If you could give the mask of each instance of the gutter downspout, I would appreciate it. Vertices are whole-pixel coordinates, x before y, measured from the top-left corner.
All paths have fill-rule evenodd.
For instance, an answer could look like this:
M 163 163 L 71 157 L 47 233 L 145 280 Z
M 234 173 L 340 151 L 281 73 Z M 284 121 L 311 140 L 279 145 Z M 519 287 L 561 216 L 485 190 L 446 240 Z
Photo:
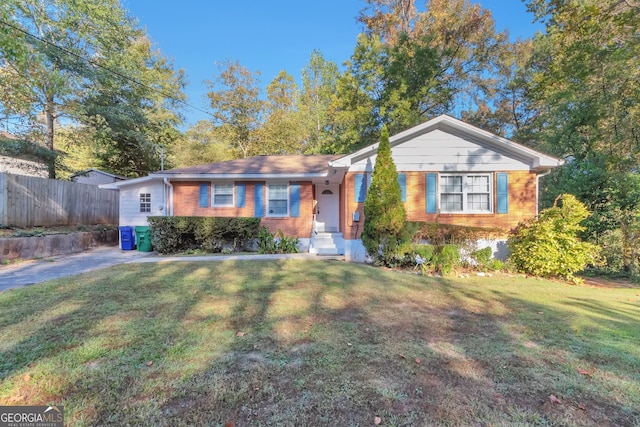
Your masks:
M 165 216 L 173 216 L 173 186 L 170 182 L 168 178 L 163 178 L 164 184 L 169 188 L 168 191 L 168 197 L 167 204 L 165 212 Z
M 539 211 L 539 194 L 540 178 L 548 175 L 551 173 L 551 169 L 549 169 L 544 172 L 536 175 L 536 217 L 538 217 Z

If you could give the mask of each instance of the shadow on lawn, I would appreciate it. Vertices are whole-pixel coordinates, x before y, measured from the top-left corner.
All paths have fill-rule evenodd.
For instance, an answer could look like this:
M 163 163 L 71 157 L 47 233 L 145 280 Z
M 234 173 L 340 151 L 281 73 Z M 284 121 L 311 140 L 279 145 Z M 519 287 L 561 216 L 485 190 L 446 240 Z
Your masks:
M 331 275 L 324 264 L 305 265 L 307 276 L 317 278 L 320 286 L 281 283 L 289 273 L 276 273 L 258 290 L 250 284 L 242 290 L 242 298 L 233 310 L 233 323 L 236 329 L 250 331 L 230 345 L 225 355 L 212 361 L 209 367 L 183 383 L 191 392 L 169 400 L 162 409 L 167 425 L 234 422 L 243 425 L 271 423 L 277 425 L 337 425 L 370 424 L 375 416 L 382 416 L 388 423 L 397 425 L 499 423 L 593 425 L 633 425 L 640 417 L 639 411 L 623 406 L 610 389 L 590 385 L 592 380 L 579 373 L 575 366 L 594 366 L 595 362 L 576 350 L 568 336 L 549 347 L 521 335 L 529 328 L 532 335 L 545 330 L 530 324 L 530 317 L 518 318 L 518 311 L 536 314 L 542 312 L 556 321 L 570 314 L 499 293 L 481 296 L 463 290 L 444 279 L 416 283 L 401 276 L 388 276 L 373 268 L 339 268 Z M 307 291 L 292 313 L 276 316 L 278 293 L 297 287 Z M 583 343 L 589 351 L 606 351 L 607 341 Z M 548 398 L 554 393 L 563 403 L 553 403 Z M 602 367 L 604 376 L 616 376 Z M 390 279 L 399 279 L 391 285 L 384 282 Z M 424 286 L 434 288 L 425 293 Z
M 633 338 L 632 326 L 640 316 L 632 305 L 623 312 L 604 302 L 585 299 L 568 300 L 556 306 L 533 303 L 506 291 L 478 291 L 458 281 L 428 278 L 342 263 L 286 261 L 168 264 L 146 267 L 122 266 L 113 270 L 114 284 L 102 277 L 85 277 L 69 289 L 57 290 L 55 283 L 44 289 L 43 298 L 27 308 L 19 307 L 23 316 L 66 304 L 68 308 L 4 352 L 0 373 L 4 379 L 65 353 L 64 359 L 73 358 L 79 369 L 67 371 L 50 403 L 64 403 L 75 424 L 222 425 L 232 421 L 239 425 L 368 425 L 379 415 L 386 425 L 556 424 L 579 425 L 632 425 L 640 420 L 640 413 L 616 395 L 638 383 L 637 366 L 640 358 L 630 345 L 572 329 L 573 305 L 592 314 L 581 314 L 583 320 L 616 331 L 625 342 Z M 140 273 L 156 279 L 137 285 Z M 561 404 L 548 401 L 551 393 L 561 399 Z M 0 328 L 9 326 L 4 316 L 0 316 Z M 578 367 L 589 371 L 590 377 L 578 372 Z M 604 356 L 615 353 L 623 356 L 613 359 Z
M 4 351 L 0 366 L 0 378 L 5 379 L 28 365 L 54 356 L 61 351 L 58 344 L 62 343 L 66 346 L 81 345 L 82 341 L 87 338 L 91 328 L 106 315 L 112 314 L 110 310 L 102 308 L 96 311 L 96 306 L 102 306 L 106 299 L 111 302 L 125 295 L 113 293 L 111 288 L 102 286 L 96 287 L 96 279 L 88 275 L 78 275 L 72 285 L 65 288 L 58 286 L 56 281 L 43 285 L 38 285 L 37 298 L 33 292 L 27 293 L 20 289 L 12 290 L 8 293 L 3 305 L 0 318 L 0 328 L 3 328 L 3 334 L 8 333 L 7 329 L 14 327 L 22 338 L 10 348 Z M 136 281 L 133 273 L 124 274 L 124 280 Z M 31 324 L 39 321 L 43 325 L 32 331 Z M 24 291 L 31 291 L 37 287 L 28 287 Z M 120 306 L 116 306 L 114 312 L 120 311 Z M 14 324 L 17 318 L 21 324 Z M 95 295 L 96 290 L 101 295 Z
M 216 286 L 209 283 L 175 285 L 185 281 L 185 270 L 175 265 L 161 264 L 155 273 L 130 266 L 122 266 L 109 270 L 116 279 L 112 281 L 99 275 L 77 275 L 71 285 L 63 288 L 57 285 L 58 281 L 38 286 L 38 298 L 31 297 L 28 303 L 24 300 L 25 293 L 16 291 L 5 300 L 0 318 L 0 330 L 5 334 L 8 328 L 14 327 L 21 338 L 3 352 L 0 361 L 0 377 L 3 381 L 26 369 L 44 366 L 38 375 L 47 376 L 50 392 L 45 392 L 34 385 L 20 384 L 22 377 L 12 379 L 11 383 L 5 382 L 4 387 L 13 387 L 19 391 L 6 399 L 2 404 L 64 404 L 68 410 L 80 405 L 92 408 L 79 416 L 118 424 L 118 412 L 126 413 L 128 403 L 122 398 L 141 387 L 142 372 L 150 367 L 146 363 L 161 361 L 179 337 L 182 320 L 200 298 L 197 291 L 210 290 Z M 140 286 L 140 274 L 161 277 L 158 282 L 147 280 Z M 40 321 L 39 327 L 30 330 L 31 324 Z M 11 319 L 20 319 L 21 323 L 10 325 Z M 35 318 L 43 315 L 45 320 Z

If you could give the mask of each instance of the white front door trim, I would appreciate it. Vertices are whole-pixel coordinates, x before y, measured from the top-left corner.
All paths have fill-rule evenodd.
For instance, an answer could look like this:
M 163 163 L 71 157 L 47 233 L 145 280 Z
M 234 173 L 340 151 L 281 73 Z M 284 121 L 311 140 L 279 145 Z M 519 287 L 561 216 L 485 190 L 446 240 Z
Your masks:
M 321 184 L 316 186 L 316 198 L 317 202 L 316 209 L 316 218 L 315 231 L 320 232 L 339 232 L 339 184 L 325 185 Z

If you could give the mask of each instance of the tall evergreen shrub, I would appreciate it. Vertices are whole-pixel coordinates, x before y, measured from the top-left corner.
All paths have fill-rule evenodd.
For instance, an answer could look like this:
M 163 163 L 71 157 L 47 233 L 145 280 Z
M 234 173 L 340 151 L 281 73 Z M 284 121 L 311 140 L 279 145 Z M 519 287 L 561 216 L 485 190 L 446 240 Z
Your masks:
M 395 253 L 397 246 L 409 240 L 406 230 L 406 216 L 401 197 L 401 189 L 398 180 L 398 174 L 392 158 L 388 132 L 385 126 L 383 127 L 371 184 L 364 203 L 364 224 L 362 238 L 363 243 L 369 255 L 385 264 L 386 255 L 391 255 Z

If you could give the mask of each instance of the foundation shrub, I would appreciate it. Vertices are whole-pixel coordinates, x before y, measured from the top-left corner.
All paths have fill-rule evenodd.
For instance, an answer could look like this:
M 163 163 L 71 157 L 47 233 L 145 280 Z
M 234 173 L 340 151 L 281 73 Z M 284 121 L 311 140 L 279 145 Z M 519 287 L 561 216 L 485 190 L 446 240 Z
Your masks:
M 208 252 L 221 252 L 223 248 L 233 247 L 237 250 L 242 248 L 251 240 L 257 237 L 260 224 L 260 218 L 194 217 L 149 217 L 148 221 L 150 226 L 151 241 L 154 248 L 160 253 L 166 254 L 198 249 Z
M 470 257 L 473 261 L 473 267 L 481 271 L 496 271 L 504 269 L 504 264 L 503 262 L 492 257 L 493 253 L 493 249 L 490 247 L 485 247 L 485 248 L 474 250 L 470 255 Z
M 460 251 L 458 245 L 446 244 L 437 248 L 432 264 L 434 265 L 435 271 L 444 275 L 451 274 L 461 264 Z
M 539 218 L 521 222 L 511 233 L 508 243 L 511 252 L 510 261 L 521 272 L 535 276 L 548 277 L 558 277 L 574 281 L 578 280 L 574 274 L 597 262 L 599 257 L 600 248 L 594 244 L 582 241 L 578 236 L 586 228 L 581 224 L 590 214 L 584 205 L 574 195 L 565 194 L 557 197 L 553 207 L 544 210 L 540 213 Z
M 259 253 L 264 254 L 273 254 L 298 253 L 299 251 L 298 245 L 300 240 L 296 237 L 285 236 L 282 230 L 278 229 L 277 233 L 272 233 L 265 227 L 260 227 L 258 234 L 258 243 Z
M 417 255 L 425 263 L 431 262 L 435 249 L 432 245 L 426 244 L 418 244 L 410 242 L 406 242 L 396 247 L 394 251 L 382 252 L 379 258 L 375 261 L 376 265 L 383 265 L 392 268 L 412 268 L 416 266 L 417 262 Z
M 435 246 L 428 244 L 413 244 L 414 251 L 416 255 L 418 255 L 423 259 L 425 263 L 429 263 L 433 260 L 435 252 Z

